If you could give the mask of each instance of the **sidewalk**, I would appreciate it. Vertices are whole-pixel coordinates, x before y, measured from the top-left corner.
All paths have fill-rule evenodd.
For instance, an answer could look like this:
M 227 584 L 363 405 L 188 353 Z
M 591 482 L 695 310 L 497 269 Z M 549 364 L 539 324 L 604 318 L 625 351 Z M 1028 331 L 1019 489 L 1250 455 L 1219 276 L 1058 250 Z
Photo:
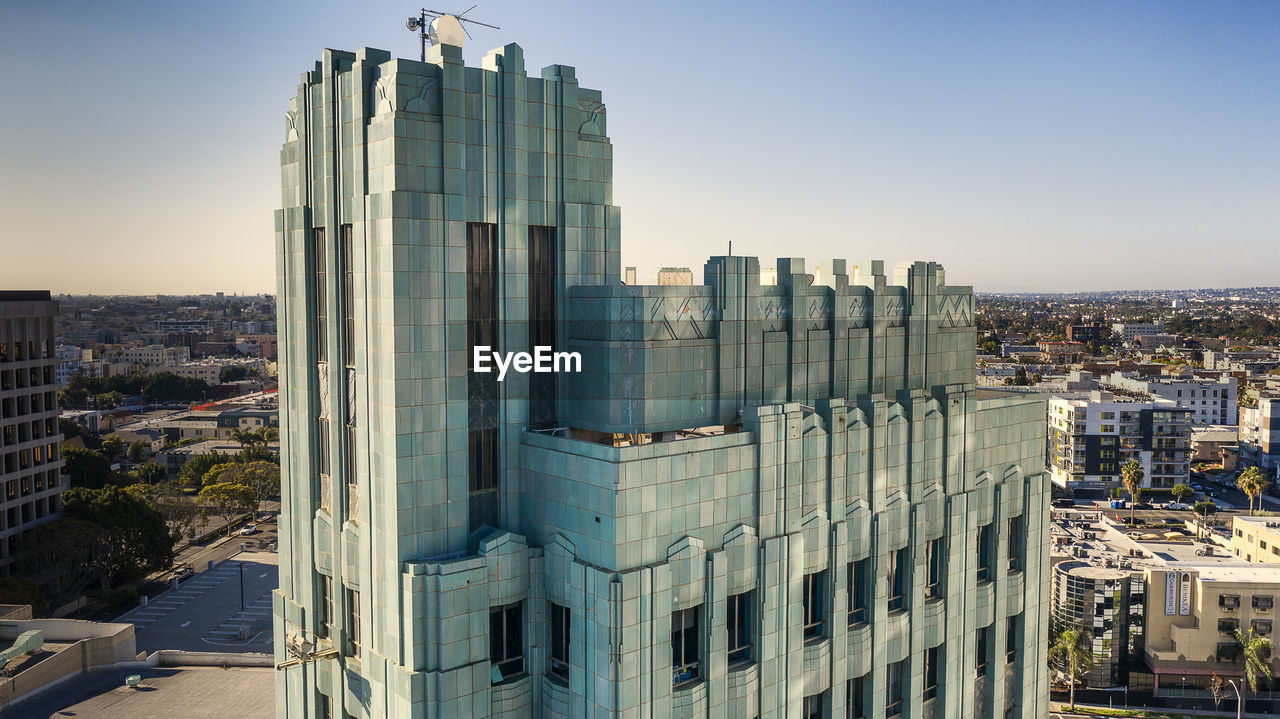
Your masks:
M 1224 698 L 1218 710 L 1166 708 L 1131 708 L 1128 714 L 1122 709 L 1100 705 L 1076 702 L 1076 713 L 1065 713 L 1069 706 L 1068 702 L 1050 702 L 1050 714 L 1061 714 L 1067 717 L 1108 717 L 1126 716 L 1174 719 L 1180 717 L 1211 717 L 1217 719 L 1236 719 L 1236 700 L 1233 695 L 1229 700 Z M 1249 719 L 1275 719 L 1276 715 L 1272 713 L 1247 712 L 1243 716 Z M 1096 714 L 1083 714 L 1082 712 L 1094 711 L 1101 712 Z

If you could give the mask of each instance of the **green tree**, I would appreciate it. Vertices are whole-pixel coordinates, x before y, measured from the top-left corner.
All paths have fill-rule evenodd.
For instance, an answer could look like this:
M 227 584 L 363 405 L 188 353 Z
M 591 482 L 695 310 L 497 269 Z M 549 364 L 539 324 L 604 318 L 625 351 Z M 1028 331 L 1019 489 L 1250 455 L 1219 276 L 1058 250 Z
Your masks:
M 148 444 L 144 441 L 139 439 L 129 444 L 126 454 L 129 460 L 136 462 L 141 460 L 146 455 Z
M 126 490 L 152 503 L 160 512 L 170 532 L 172 542 L 176 545 L 179 541 L 192 539 L 207 521 L 207 513 L 204 508 L 185 492 L 177 481 L 166 481 L 150 484 L 136 484 L 129 486 Z
M 112 477 L 112 473 L 109 460 L 98 452 L 64 444 L 60 448 L 60 452 L 65 462 L 65 473 L 69 478 L 70 485 L 97 489 L 109 483 Z
M 205 486 L 230 483 L 244 485 L 252 490 L 254 497 L 253 509 L 256 511 L 261 502 L 267 498 L 280 494 L 280 469 L 277 464 L 266 461 L 254 461 L 246 463 L 234 463 L 215 465 L 201 480 Z
M 229 536 L 231 531 L 231 523 L 235 517 L 249 511 L 254 507 L 256 502 L 252 489 L 242 484 L 228 482 L 211 484 L 202 488 L 199 494 L 200 501 L 210 512 L 223 518 Z
M 1197 522 L 1201 530 L 1200 539 L 1209 534 L 1209 524 L 1213 517 L 1217 514 L 1218 508 L 1216 504 L 1210 501 L 1200 501 L 1193 506 L 1192 510 L 1197 516 Z
M 85 426 L 69 419 L 59 418 L 59 431 L 63 436 L 64 440 L 69 440 L 78 437 L 86 437 L 91 435 L 90 430 Z
M 101 562 L 107 569 L 101 579 L 104 593 L 110 586 L 143 576 L 148 572 L 165 569 L 171 566 L 173 559 L 172 542 L 169 530 L 160 511 L 148 500 L 114 486 L 106 486 L 99 490 L 72 488 L 63 495 L 64 512 L 67 517 L 90 522 L 100 527 L 106 534 L 106 545 L 100 548 Z
M 203 476 L 214 466 L 226 461 L 222 455 L 212 452 L 193 454 L 182 467 L 179 473 L 179 478 L 185 486 L 196 488 L 201 486 Z
M 1073 712 L 1075 708 L 1074 700 L 1078 674 L 1086 673 L 1092 668 L 1094 660 L 1088 639 L 1076 629 L 1066 629 L 1061 632 L 1048 652 L 1049 665 L 1067 674 L 1070 687 L 1070 707 Z
M 1264 473 L 1257 467 L 1248 467 L 1238 476 L 1236 481 L 1237 487 L 1249 497 L 1250 503 L 1250 515 L 1254 515 L 1255 507 L 1255 500 L 1266 489 L 1270 482 Z
M 95 523 L 67 517 L 63 517 L 37 526 L 19 535 L 11 566 L 13 573 L 30 578 L 42 588 L 49 604 L 55 608 L 74 600 L 81 596 L 89 585 L 100 579 L 107 569 L 104 561 L 107 539 L 105 531 Z M 67 494 L 78 490 L 73 487 Z
M 1141 491 L 1141 483 L 1144 476 L 1144 471 L 1138 459 L 1130 459 L 1121 466 L 1121 482 L 1131 497 L 1131 526 L 1134 521 L 1134 515 Z
M 1256 693 L 1261 688 L 1266 688 L 1270 683 L 1272 676 L 1270 664 L 1271 657 L 1274 647 L 1272 642 L 1269 638 L 1256 635 L 1251 627 L 1246 634 L 1237 629 L 1234 633 L 1235 640 L 1240 646 L 1240 656 L 1244 665 L 1245 678 L 1250 690 Z
M 237 366 L 231 367 L 225 367 L 221 370 L 219 380 L 224 383 L 234 382 L 248 378 L 248 372 L 246 368 Z
M 125 450 L 125 445 L 123 440 L 118 436 L 113 434 L 108 436 L 101 441 L 101 452 L 106 456 L 109 461 L 113 460 L 123 454 Z
M 167 479 L 167 473 L 165 467 L 156 462 L 148 462 L 138 466 L 129 472 L 130 485 L 140 483 L 151 485 L 157 484 L 163 482 Z
M 1172 496 L 1179 502 L 1183 502 L 1184 499 L 1195 494 L 1195 490 L 1185 483 L 1179 483 L 1170 489 Z
M 46 600 L 43 592 L 37 583 L 29 578 L 22 576 L 8 576 L 0 579 L 0 604 L 30 605 L 33 615 L 37 617 L 43 616 L 46 611 Z

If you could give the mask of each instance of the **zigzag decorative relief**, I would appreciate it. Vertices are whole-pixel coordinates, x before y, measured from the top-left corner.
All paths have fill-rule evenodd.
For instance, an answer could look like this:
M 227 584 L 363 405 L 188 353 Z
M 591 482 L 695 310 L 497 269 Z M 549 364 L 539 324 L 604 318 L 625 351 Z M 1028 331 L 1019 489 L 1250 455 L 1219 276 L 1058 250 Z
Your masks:
M 944 327 L 967 327 L 973 325 L 973 299 L 971 294 L 943 294 L 937 296 L 937 311 L 940 325 Z
M 905 302 L 902 298 L 896 297 L 887 297 L 885 301 L 885 313 L 888 327 L 901 327 L 905 325 L 906 313 Z
M 849 319 L 851 326 L 858 328 L 865 328 L 869 326 L 870 322 L 871 308 L 872 304 L 867 297 L 861 294 L 857 294 L 849 297 Z

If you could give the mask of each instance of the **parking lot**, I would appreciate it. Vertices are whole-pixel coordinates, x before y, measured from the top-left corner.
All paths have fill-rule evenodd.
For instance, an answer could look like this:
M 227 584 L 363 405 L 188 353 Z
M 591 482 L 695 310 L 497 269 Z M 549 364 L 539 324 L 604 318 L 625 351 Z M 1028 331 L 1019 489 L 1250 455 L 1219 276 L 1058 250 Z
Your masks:
M 213 569 L 199 573 L 181 582 L 178 587 L 151 598 L 147 605 L 136 608 L 116 620 L 135 624 L 138 651 L 150 652 L 163 649 L 194 651 L 242 652 L 270 653 L 272 649 L 271 613 L 271 592 L 278 584 L 277 556 L 274 552 L 245 551 L 223 561 Z

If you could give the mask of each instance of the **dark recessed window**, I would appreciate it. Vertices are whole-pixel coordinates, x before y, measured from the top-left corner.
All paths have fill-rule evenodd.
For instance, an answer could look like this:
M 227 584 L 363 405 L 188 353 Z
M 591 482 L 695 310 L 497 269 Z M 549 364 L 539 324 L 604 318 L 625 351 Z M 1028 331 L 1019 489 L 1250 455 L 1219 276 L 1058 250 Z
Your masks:
M 343 267 L 343 305 L 342 309 L 343 325 L 343 343 L 342 352 L 345 366 L 354 368 L 354 336 L 354 275 L 354 255 L 352 225 L 343 223 L 340 228 L 340 236 Z
M 900 661 L 888 665 L 887 672 L 886 717 L 894 717 L 902 715 L 905 692 L 906 661 Z
M 358 591 L 345 587 L 347 616 L 346 627 L 346 655 L 350 657 L 359 658 L 361 645 L 360 622 L 360 596 Z
M 495 671 L 492 678 L 495 684 L 505 682 L 524 673 L 523 610 L 523 601 L 490 609 L 489 618 L 491 663 Z
M 484 525 L 497 527 L 499 511 L 498 449 L 497 445 L 498 429 L 473 429 L 468 432 L 469 515 L 469 527 L 474 531 Z
M 928 541 L 926 547 L 926 563 L 927 569 L 926 598 L 935 598 L 943 595 L 943 579 L 945 575 L 945 561 L 946 563 L 944 540 L 940 538 Z
M 673 687 L 680 687 L 696 681 L 700 676 L 700 606 L 673 612 L 672 619 Z
M 555 348 L 557 312 L 556 306 L 557 270 L 557 228 L 553 226 L 529 226 L 528 231 L 529 333 L 531 349 L 541 346 Z M 555 373 L 533 373 L 529 376 L 529 426 L 537 428 L 556 425 L 556 404 L 557 386 Z
M 870 558 L 865 558 L 848 564 L 848 583 L 847 587 L 849 612 L 848 617 L 849 625 L 868 621 L 869 607 L 869 589 L 868 585 L 870 568 Z
M 890 550 L 888 557 L 888 582 L 889 592 L 887 608 L 891 612 L 902 610 L 905 606 L 907 575 L 908 549 Z
M 1021 615 L 1014 615 L 1007 618 L 1006 637 L 1006 663 L 1010 664 L 1016 661 L 1018 649 L 1021 645 L 1020 632 L 1020 621 Z
M 926 650 L 923 695 L 924 700 L 934 699 L 937 695 L 938 689 L 938 672 L 940 647 L 934 647 Z
M 988 667 L 988 654 L 990 650 L 989 641 L 990 627 L 983 627 L 976 630 L 976 643 L 975 672 L 977 677 L 982 677 L 986 676 Z
M 316 351 L 316 361 L 327 361 L 327 274 L 325 232 L 324 228 L 313 228 L 312 235 L 313 289 L 315 313 L 315 321 L 313 327 L 313 340 Z
M 866 719 L 867 715 L 866 706 L 866 699 L 868 676 L 864 675 L 847 681 L 847 719 Z
M 1023 516 L 1019 515 L 1008 520 L 1008 560 L 1007 564 L 1009 573 L 1022 570 L 1022 557 L 1026 536 L 1026 530 Z
M 752 621 L 754 610 L 754 591 L 729 596 L 727 602 L 728 661 L 730 665 L 749 663 L 752 659 Z
M 987 523 L 979 528 L 977 536 L 977 582 L 988 581 L 994 578 L 994 537 L 993 524 Z
M 323 638 L 330 636 L 330 629 L 334 621 L 333 604 L 333 579 L 325 575 L 320 575 L 319 594 L 317 601 L 316 613 L 319 620 L 316 629 L 316 635 Z
M 550 647 L 549 656 L 549 675 L 567 684 L 569 677 L 569 664 L 568 649 L 570 644 L 571 628 L 570 612 L 568 608 L 549 602 Z
M 802 705 L 802 711 L 801 715 L 803 719 L 823 719 L 824 715 L 824 694 L 817 694 L 804 697 Z
M 824 607 L 825 584 L 826 570 L 805 575 L 803 579 L 802 607 L 803 635 L 806 641 L 816 640 L 825 636 Z

